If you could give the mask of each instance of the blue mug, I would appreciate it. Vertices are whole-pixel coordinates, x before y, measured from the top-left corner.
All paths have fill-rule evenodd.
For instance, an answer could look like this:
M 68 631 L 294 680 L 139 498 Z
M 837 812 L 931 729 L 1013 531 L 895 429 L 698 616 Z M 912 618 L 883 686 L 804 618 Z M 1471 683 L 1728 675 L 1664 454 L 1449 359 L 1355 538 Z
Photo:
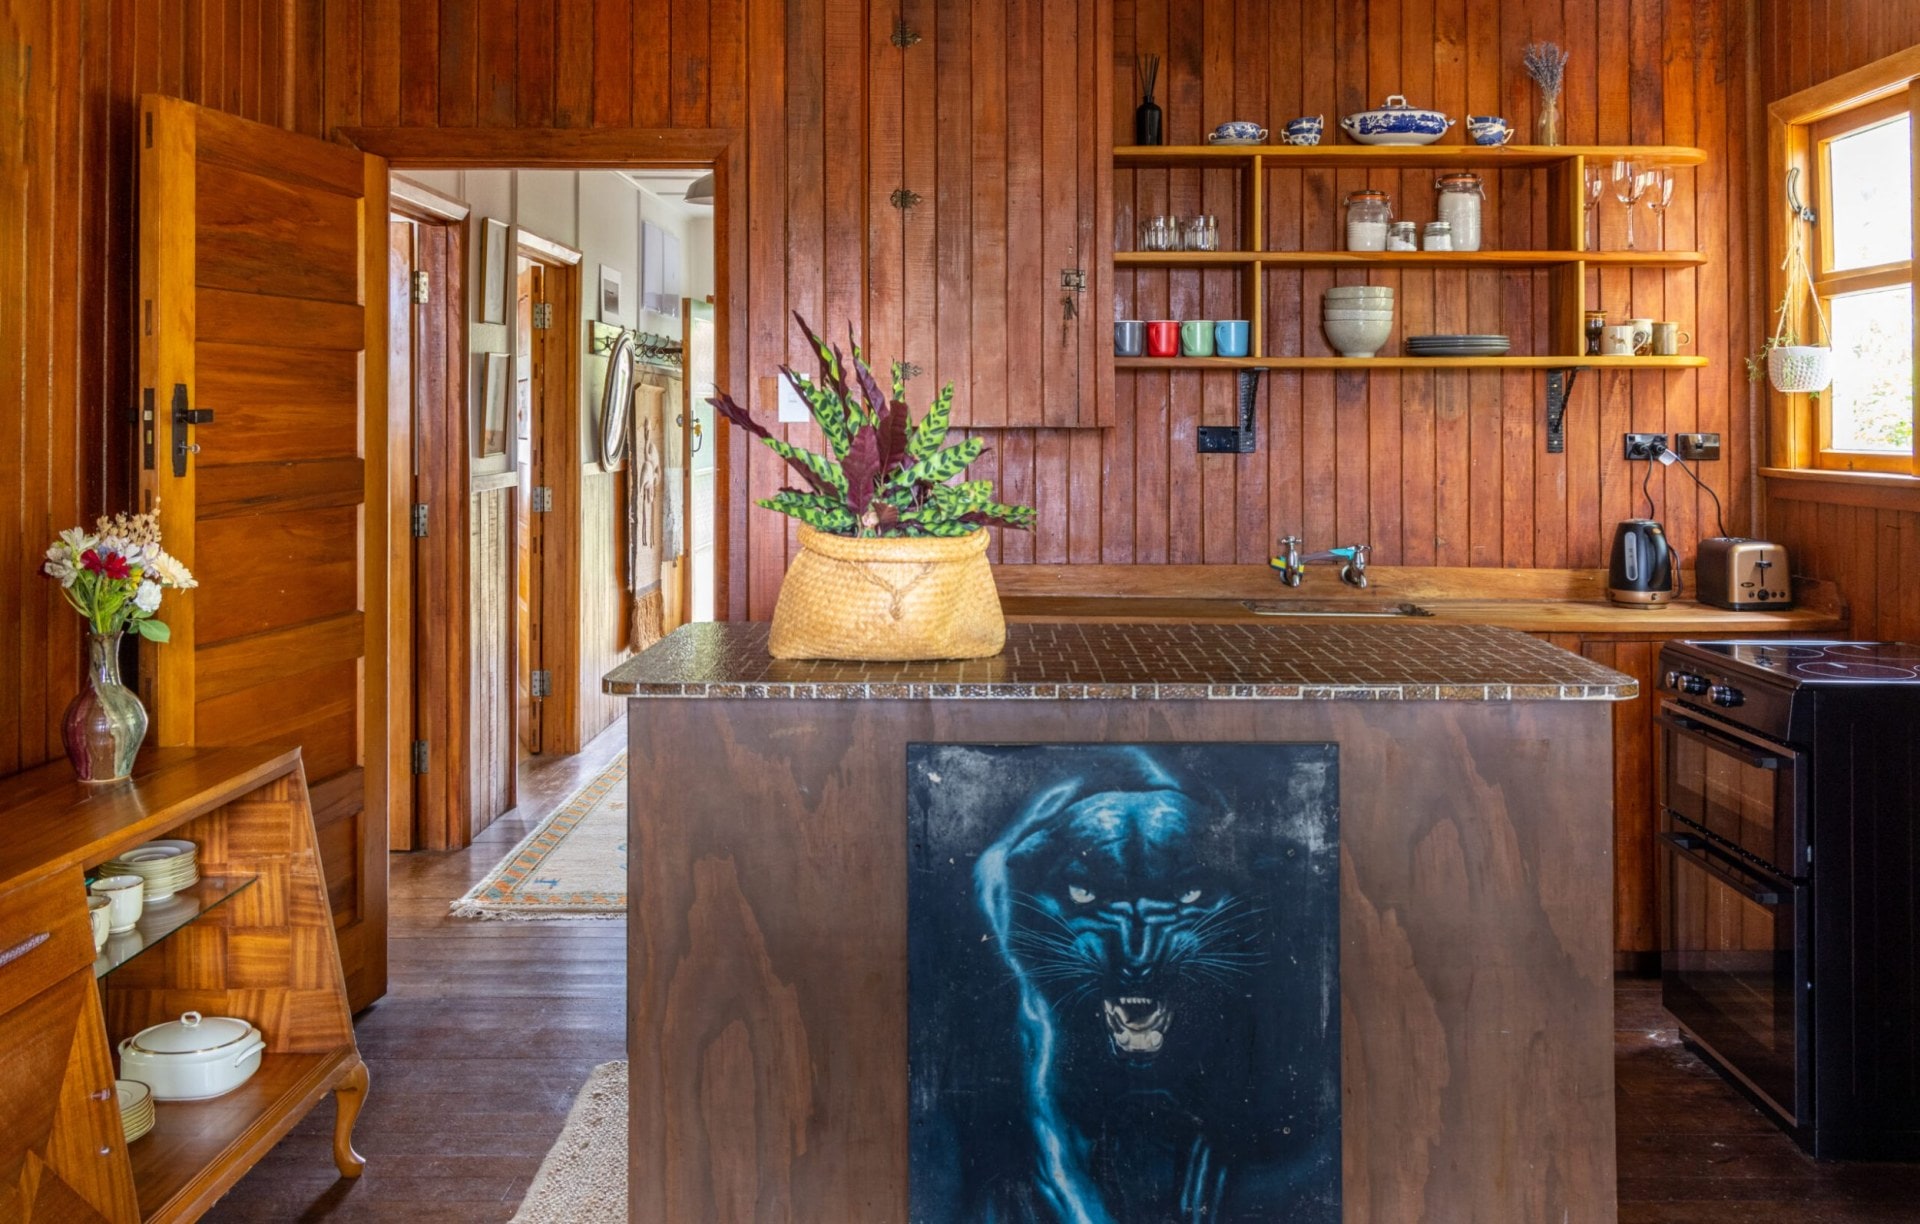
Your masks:
M 1219 125 L 1209 137 L 1209 143 L 1230 141 L 1235 142 L 1264 142 L 1268 134 L 1267 129 L 1252 121 L 1230 121 Z
M 1513 131 L 1503 117 L 1495 116 L 1468 116 L 1468 130 L 1475 143 L 1482 146 L 1504 145 L 1509 142 L 1513 135 Z
M 1140 357 L 1144 354 L 1145 332 L 1145 322 L 1136 320 L 1116 320 L 1114 324 L 1114 345 L 1115 355 L 1119 357 Z
M 1301 146 L 1310 146 L 1318 144 L 1324 129 L 1324 116 L 1304 116 L 1290 120 L 1283 128 L 1286 143 Z
M 1249 322 L 1244 320 L 1223 320 L 1214 322 L 1214 354 L 1221 357 L 1246 357 L 1249 352 Z

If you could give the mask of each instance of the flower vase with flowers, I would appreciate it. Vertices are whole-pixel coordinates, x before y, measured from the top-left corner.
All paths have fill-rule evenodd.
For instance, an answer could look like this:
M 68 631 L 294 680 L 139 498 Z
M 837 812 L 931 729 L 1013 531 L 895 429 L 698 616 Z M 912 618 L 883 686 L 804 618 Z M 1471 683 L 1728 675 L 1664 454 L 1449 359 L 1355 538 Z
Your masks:
M 62 734 L 68 755 L 82 782 L 111 782 L 127 778 L 149 722 L 139 698 L 121 682 L 120 643 L 128 628 L 149 641 L 166 642 L 169 628 L 156 618 L 165 588 L 184 589 L 198 585 L 187 568 L 161 548 L 157 504 L 146 513 L 102 516 L 91 533 L 77 527 L 63 532 L 47 552 L 43 571 L 59 584 L 64 599 L 89 622 L 89 658 L 86 683 L 66 711 Z

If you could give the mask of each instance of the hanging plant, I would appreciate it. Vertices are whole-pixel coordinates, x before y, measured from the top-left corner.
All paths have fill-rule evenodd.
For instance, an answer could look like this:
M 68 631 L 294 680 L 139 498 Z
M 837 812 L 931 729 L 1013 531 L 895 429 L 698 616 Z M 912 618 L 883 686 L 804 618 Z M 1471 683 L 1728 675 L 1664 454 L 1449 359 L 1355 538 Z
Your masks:
M 1781 265 L 1786 274 L 1786 287 L 1776 311 L 1776 328 L 1757 353 L 1746 360 L 1750 380 L 1757 381 L 1764 370 L 1776 392 L 1817 395 L 1831 384 L 1831 340 L 1827 322 L 1807 265 L 1801 232 L 1804 222 L 1800 209 L 1789 207 L 1786 253 Z M 1797 332 L 1791 325 L 1792 307 L 1798 292 L 1804 292 L 1810 298 L 1819 327 L 1817 345 L 1800 345 Z

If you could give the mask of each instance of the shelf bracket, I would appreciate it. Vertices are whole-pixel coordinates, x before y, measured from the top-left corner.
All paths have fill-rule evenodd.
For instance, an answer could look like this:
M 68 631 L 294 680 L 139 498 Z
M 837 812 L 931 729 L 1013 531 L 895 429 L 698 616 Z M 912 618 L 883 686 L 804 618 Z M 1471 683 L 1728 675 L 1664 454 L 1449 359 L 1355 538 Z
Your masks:
M 1256 406 L 1259 376 L 1267 372 L 1264 366 L 1238 369 L 1238 424 L 1234 426 L 1201 426 L 1196 433 L 1198 453 L 1252 454 L 1256 448 Z
M 1565 446 L 1564 417 L 1576 376 L 1588 367 L 1575 366 L 1562 368 L 1551 368 L 1546 371 L 1546 453 L 1564 453 Z

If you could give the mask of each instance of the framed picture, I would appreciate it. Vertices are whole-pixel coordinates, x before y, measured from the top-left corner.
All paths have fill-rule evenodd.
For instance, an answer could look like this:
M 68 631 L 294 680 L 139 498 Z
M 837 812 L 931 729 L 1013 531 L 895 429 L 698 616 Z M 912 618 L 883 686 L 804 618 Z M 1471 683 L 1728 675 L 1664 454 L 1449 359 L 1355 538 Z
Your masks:
M 1327 743 L 956 745 L 912 743 L 907 748 L 910 1222 L 968 1224 L 984 1220 L 1204 1221 L 1208 1224 L 1337 1224 L 1341 1217 L 1338 745 Z
M 506 320 L 507 283 L 509 278 L 508 257 L 509 225 L 504 221 L 488 218 L 483 223 L 481 323 L 504 324 Z
M 509 366 L 509 355 L 504 353 L 488 353 L 483 355 L 484 363 L 482 386 L 482 457 L 491 457 L 506 454 L 508 402 L 512 387 Z
M 616 325 L 621 322 L 622 296 L 622 274 L 618 269 L 603 263 L 600 268 L 599 322 Z

